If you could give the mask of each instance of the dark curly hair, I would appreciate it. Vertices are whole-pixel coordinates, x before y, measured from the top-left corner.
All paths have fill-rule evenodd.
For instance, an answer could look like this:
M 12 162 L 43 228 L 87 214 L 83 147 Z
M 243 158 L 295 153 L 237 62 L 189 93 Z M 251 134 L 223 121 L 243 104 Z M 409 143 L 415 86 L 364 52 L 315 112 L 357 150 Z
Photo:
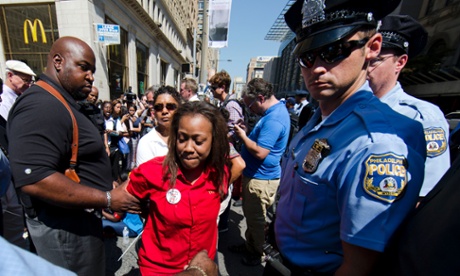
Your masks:
M 225 192 L 224 189 L 225 185 L 224 180 L 225 178 L 229 179 L 229 172 L 225 173 L 224 166 L 228 166 L 230 172 L 231 164 L 228 157 L 230 148 L 227 136 L 227 127 L 226 122 L 219 110 L 212 105 L 202 101 L 197 101 L 193 102 L 188 102 L 179 107 L 176 112 L 171 123 L 171 130 L 168 143 L 168 153 L 163 164 L 164 174 L 163 178 L 170 181 L 170 188 L 174 187 L 177 177 L 178 167 L 182 165 L 176 152 L 177 135 L 180 121 L 184 116 L 194 116 L 201 115 L 211 122 L 212 126 L 212 139 L 211 150 L 206 162 L 205 167 L 213 166 L 215 172 L 208 177 L 213 181 L 215 187 L 218 191 L 222 198 Z
M 159 90 L 155 91 L 153 100 L 155 103 L 159 95 L 164 94 L 168 94 L 172 96 L 176 101 L 179 105 L 181 102 L 181 98 L 179 93 L 174 87 L 168 86 L 163 86 L 159 88 L 157 89 Z

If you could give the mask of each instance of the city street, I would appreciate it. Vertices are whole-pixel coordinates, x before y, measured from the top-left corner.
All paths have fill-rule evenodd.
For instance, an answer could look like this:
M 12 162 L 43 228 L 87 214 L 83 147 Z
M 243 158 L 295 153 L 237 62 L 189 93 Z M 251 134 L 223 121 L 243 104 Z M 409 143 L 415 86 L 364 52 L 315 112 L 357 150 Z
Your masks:
M 244 241 L 244 232 L 246 228 L 246 225 L 242 210 L 242 207 L 237 207 L 231 206 L 229 226 L 229 231 L 224 233 L 220 233 L 218 255 L 219 271 L 222 276 L 230 275 L 231 276 L 247 276 L 251 275 L 253 276 L 262 275 L 264 262 L 263 265 L 250 267 L 246 266 L 241 263 L 241 255 L 227 251 L 228 245 L 239 244 Z M 140 275 L 137 263 L 137 255 L 133 246 L 123 258 L 118 263 L 117 260 L 128 246 L 124 245 L 123 246 L 122 237 L 106 238 L 106 252 L 107 256 L 106 271 L 106 275 L 110 275 L 123 276 L 121 275 L 135 276 Z M 134 237 L 129 240 L 134 240 Z

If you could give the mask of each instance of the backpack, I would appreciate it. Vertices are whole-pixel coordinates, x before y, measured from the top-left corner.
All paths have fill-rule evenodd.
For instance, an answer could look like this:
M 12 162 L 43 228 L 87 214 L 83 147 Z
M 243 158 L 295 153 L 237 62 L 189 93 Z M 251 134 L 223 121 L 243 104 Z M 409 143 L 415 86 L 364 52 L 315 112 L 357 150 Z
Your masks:
M 246 133 L 249 134 L 255 126 L 258 121 L 259 121 L 260 117 L 259 115 L 253 113 L 243 104 L 239 101 L 235 99 L 228 99 L 229 95 L 224 101 L 221 106 L 225 108 L 228 103 L 232 101 L 234 101 L 238 103 L 242 110 L 242 113 L 244 117 L 244 123 L 246 127 Z

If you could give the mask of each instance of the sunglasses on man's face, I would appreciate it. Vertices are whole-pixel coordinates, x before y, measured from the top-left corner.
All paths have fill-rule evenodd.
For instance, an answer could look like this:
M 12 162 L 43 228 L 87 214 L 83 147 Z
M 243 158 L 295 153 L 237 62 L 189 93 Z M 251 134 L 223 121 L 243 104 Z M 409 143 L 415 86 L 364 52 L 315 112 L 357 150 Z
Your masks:
M 155 111 L 163 111 L 164 107 L 170 111 L 177 109 L 177 105 L 173 103 L 167 103 L 166 105 L 162 104 L 155 104 L 153 108 L 154 108 Z
M 341 41 L 324 47 L 319 50 L 302 53 L 297 59 L 300 66 L 304 68 L 311 68 L 313 65 L 317 57 L 319 57 L 328 64 L 331 64 L 342 60 L 349 57 L 354 48 L 358 47 L 360 48 L 364 46 L 368 42 L 369 38 L 365 38 L 361 40 Z
M 211 91 L 216 91 L 219 87 L 220 86 L 214 85 L 210 87 Z

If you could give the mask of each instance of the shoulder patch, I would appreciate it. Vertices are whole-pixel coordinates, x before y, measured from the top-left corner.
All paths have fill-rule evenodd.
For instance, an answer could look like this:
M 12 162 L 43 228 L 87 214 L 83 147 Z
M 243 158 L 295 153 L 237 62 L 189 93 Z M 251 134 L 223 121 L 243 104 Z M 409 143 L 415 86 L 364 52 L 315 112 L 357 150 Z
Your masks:
M 445 132 L 442 128 L 438 127 L 432 127 L 424 129 L 426 144 L 427 153 L 427 157 L 431 157 L 432 158 L 440 155 L 444 153 L 447 149 L 447 145 L 448 143 L 446 137 Z
M 407 173 L 406 168 L 407 162 L 405 157 L 391 153 L 385 153 L 387 154 L 375 155 L 370 155 L 365 163 L 366 167 L 366 171 L 363 183 L 365 191 L 370 195 L 376 198 L 390 203 L 394 201 L 402 194 L 407 183 Z

